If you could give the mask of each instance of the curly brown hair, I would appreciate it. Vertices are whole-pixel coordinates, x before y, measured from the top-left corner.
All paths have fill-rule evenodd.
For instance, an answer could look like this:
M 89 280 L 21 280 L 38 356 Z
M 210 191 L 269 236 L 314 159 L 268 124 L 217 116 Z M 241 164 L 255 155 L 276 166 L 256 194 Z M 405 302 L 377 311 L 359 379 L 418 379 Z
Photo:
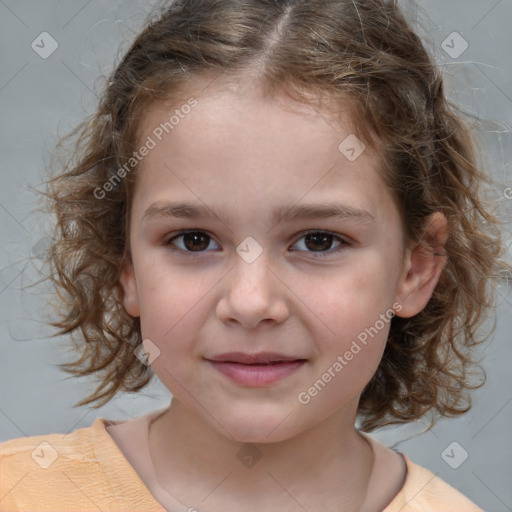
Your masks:
M 271 96 L 285 92 L 294 99 L 313 105 L 324 96 L 336 102 L 350 100 L 359 138 L 372 147 L 378 141 L 386 183 L 395 195 L 407 240 L 421 240 L 426 218 L 433 212 L 442 212 L 448 220 L 447 263 L 432 297 L 425 309 L 411 318 L 393 317 L 387 345 L 378 369 L 360 397 L 359 410 L 362 430 L 369 431 L 387 424 L 412 421 L 431 411 L 436 416 L 462 414 L 470 408 L 467 390 L 482 384 L 471 381 L 469 369 L 480 367 L 474 362 L 473 347 L 487 337 L 479 332 L 494 302 L 495 279 L 506 265 L 499 259 L 503 252 L 497 217 L 485 207 L 480 186 L 490 180 L 479 169 L 473 136 L 461 113 L 447 99 L 443 90 L 443 80 L 423 44 L 394 3 L 381 0 L 178 0 L 157 6 L 103 89 L 97 111 L 58 143 L 55 156 L 63 149 L 63 141 L 75 140 L 72 155 L 56 165 L 59 172 L 48 180 L 45 194 L 56 221 L 48 259 L 61 307 L 61 319 L 50 324 L 59 329 L 58 335 L 69 333 L 81 358 L 60 366 L 76 376 L 95 374 L 100 380 L 95 392 L 74 406 L 99 402 L 93 407 L 101 407 L 119 391 L 135 392 L 148 384 L 153 371 L 133 354 L 141 342 L 140 319 L 129 316 L 123 307 L 119 279 L 122 260 L 130 258 L 128 221 L 137 171 L 134 159 L 142 116 L 152 105 L 164 101 L 170 104 L 185 96 L 190 83 L 217 76 L 232 77 L 254 72 L 262 91 Z M 133 171 L 120 173 L 121 169 L 130 161 Z

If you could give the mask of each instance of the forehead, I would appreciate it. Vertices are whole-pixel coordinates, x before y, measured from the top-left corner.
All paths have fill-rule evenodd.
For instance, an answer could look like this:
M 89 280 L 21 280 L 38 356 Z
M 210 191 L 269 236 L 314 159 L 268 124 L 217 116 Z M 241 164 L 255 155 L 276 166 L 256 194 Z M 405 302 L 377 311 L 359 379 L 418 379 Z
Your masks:
M 320 109 L 314 106 L 298 102 L 286 96 L 264 98 L 257 89 L 230 83 L 205 89 L 189 88 L 190 95 L 168 104 L 156 104 L 145 114 L 140 127 L 140 143 L 152 139 L 154 146 L 140 164 L 136 189 L 142 202 L 180 198 L 185 194 L 193 199 L 225 204 L 231 198 L 239 205 L 245 202 L 259 202 L 263 207 L 272 201 L 278 206 L 297 202 L 307 195 L 312 199 L 324 200 L 333 195 L 344 196 L 347 201 L 378 213 L 376 198 L 385 186 L 380 174 L 380 159 L 378 154 L 366 147 L 357 139 L 349 105 Z M 353 146 L 353 153 L 345 153 L 347 144 Z M 347 157 L 361 151 L 355 160 Z
M 305 153 L 312 153 L 312 146 L 318 147 L 318 152 L 325 151 L 325 144 L 319 145 L 319 141 L 331 138 L 334 143 L 339 142 L 348 135 L 357 132 L 352 113 L 353 101 L 330 98 L 326 93 L 301 92 L 311 103 L 296 100 L 290 97 L 284 89 L 278 94 L 271 97 L 265 94 L 255 78 L 252 82 L 250 77 L 218 78 L 207 75 L 181 86 L 167 101 L 153 104 L 142 117 L 138 130 L 139 142 L 143 142 L 148 135 L 152 135 L 159 147 L 145 161 L 150 160 L 155 153 L 160 153 L 163 145 L 171 144 L 174 153 L 185 144 L 196 142 L 195 152 L 187 154 L 192 157 L 204 148 L 212 149 L 212 143 L 221 150 L 227 144 L 232 151 L 237 148 L 248 153 L 250 149 L 256 150 L 258 146 L 266 145 L 266 152 L 272 146 L 279 148 L 279 154 L 288 148 L 298 156 Z M 336 144 L 334 154 L 339 149 Z M 303 145 L 304 141 L 312 144 Z

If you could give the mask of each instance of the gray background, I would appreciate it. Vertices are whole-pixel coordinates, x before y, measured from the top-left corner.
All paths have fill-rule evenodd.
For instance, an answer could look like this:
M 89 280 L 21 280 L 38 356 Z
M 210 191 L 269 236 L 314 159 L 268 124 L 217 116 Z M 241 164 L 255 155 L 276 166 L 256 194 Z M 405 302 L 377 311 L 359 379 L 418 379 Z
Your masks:
M 39 255 L 44 249 L 45 241 L 42 230 L 49 220 L 36 211 L 38 198 L 29 187 L 38 187 L 45 177 L 45 167 L 56 141 L 95 109 L 96 93 L 118 58 L 130 44 L 153 2 L 110 0 L 40 1 L 0 0 L 0 107 L 1 111 L 0 136 L 1 173 L 0 218 L 2 232 L 0 254 L 1 384 L 0 405 L 0 441 L 31 435 L 69 431 L 91 425 L 95 418 L 127 419 L 167 405 L 171 395 L 156 379 L 138 395 L 120 395 L 101 409 L 73 408 L 73 404 L 94 389 L 90 379 L 72 379 L 55 365 L 70 358 L 65 352 L 65 338 L 46 339 L 53 331 L 44 322 L 51 317 L 51 309 L 44 304 L 49 292 L 46 285 L 29 286 L 38 280 Z M 504 184 L 491 190 L 490 199 L 500 201 L 502 219 L 511 219 L 512 200 L 505 197 L 504 190 L 512 185 L 510 124 L 512 116 L 512 64 L 511 0 L 431 0 L 414 3 L 407 1 L 400 2 L 423 36 L 444 72 L 448 95 L 468 112 L 487 120 L 480 126 L 478 137 L 494 176 Z M 433 429 L 420 435 L 427 425 L 423 421 L 374 433 L 378 440 L 401 451 L 456 487 L 487 511 L 512 511 L 512 463 L 510 433 L 512 421 L 512 382 L 509 367 L 512 357 L 512 295 L 510 287 L 504 284 L 499 289 L 496 331 L 482 350 L 483 363 L 488 375 L 487 385 L 473 393 L 473 409 L 461 418 L 440 421 Z M 43 60 L 30 45 L 45 30 L 58 42 L 58 49 L 50 56 Z M 459 57 L 450 56 L 443 48 L 443 41 L 456 30 L 468 44 L 467 50 Z M 455 440 L 458 444 L 453 451 L 452 466 L 465 451 L 470 456 L 455 470 L 440 455 Z M 461 39 L 447 41 L 456 51 Z M 510 252 L 511 238 L 506 234 Z

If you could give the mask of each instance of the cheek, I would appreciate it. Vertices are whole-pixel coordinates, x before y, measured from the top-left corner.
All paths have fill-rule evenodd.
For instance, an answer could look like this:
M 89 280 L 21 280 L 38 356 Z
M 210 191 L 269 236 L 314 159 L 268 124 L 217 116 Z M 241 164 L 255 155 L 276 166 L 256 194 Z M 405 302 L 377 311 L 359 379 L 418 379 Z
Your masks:
M 137 280 L 139 296 L 141 304 L 141 322 L 146 317 L 150 323 L 166 324 L 168 329 L 180 318 L 190 311 L 195 301 L 196 302 L 201 291 L 197 286 L 198 279 L 192 275 L 192 271 L 184 270 L 172 264 L 166 256 L 165 250 L 159 249 L 148 250 L 137 262 Z M 190 272 L 191 276 L 187 278 L 187 272 Z
M 373 326 L 380 318 L 382 314 L 389 314 L 394 298 L 394 270 L 386 262 L 384 256 L 376 251 L 369 251 L 346 265 L 341 264 L 338 271 L 330 273 L 323 278 L 314 279 L 310 278 L 295 286 L 294 291 L 309 308 L 316 325 L 315 329 L 318 333 L 323 324 L 323 334 L 330 339 L 330 346 L 337 345 L 333 340 L 346 340 L 354 338 L 366 328 Z
M 360 393 L 375 372 L 381 360 L 386 344 L 393 312 L 387 309 L 387 313 L 378 312 L 372 321 L 362 317 L 357 319 L 353 316 L 346 317 L 346 329 L 341 328 L 335 336 L 317 338 L 318 359 L 314 373 L 314 379 L 319 379 L 329 384 L 330 392 L 339 399 L 344 396 L 350 396 Z
M 327 359 L 318 372 L 300 391 L 297 395 L 298 406 L 311 422 L 315 423 L 329 416 L 335 411 L 342 409 L 347 404 L 352 403 L 356 405 L 364 388 L 371 379 L 378 366 L 383 354 L 387 332 L 383 331 L 365 344 L 356 340 L 342 345 L 337 352 Z
M 324 308 L 321 314 L 322 322 L 329 326 L 329 331 L 324 327 L 316 327 L 313 334 L 317 351 L 315 363 L 305 385 L 298 396 L 299 403 L 306 405 L 310 404 L 312 417 L 321 416 L 328 411 L 336 410 L 352 399 L 357 399 L 375 372 L 382 358 L 394 313 L 384 291 L 376 287 L 375 276 L 369 275 L 363 279 L 349 278 L 343 283 L 358 284 L 357 293 L 340 294 L 336 289 L 324 295 Z
M 304 287 L 299 293 L 309 293 L 311 301 L 308 305 L 315 314 L 311 316 L 310 330 L 315 341 L 317 361 L 311 380 L 313 394 L 321 391 L 324 397 L 318 402 L 329 401 L 338 402 L 346 397 L 360 393 L 377 368 L 384 352 L 391 321 L 394 315 L 392 308 L 393 300 L 392 271 L 387 271 L 388 266 L 381 254 L 369 252 L 356 263 L 341 269 L 338 273 L 321 283 L 317 281 L 315 286 Z M 318 290 L 311 294 L 312 289 Z
M 140 300 L 141 330 L 143 339 L 149 339 L 158 346 L 161 352 L 161 364 L 167 360 L 171 364 L 176 361 L 176 357 L 186 353 L 192 353 L 194 349 L 193 338 L 207 317 L 209 309 L 213 306 L 208 303 L 208 292 L 212 290 L 222 276 L 216 272 L 206 271 L 202 273 L 198 269 L 173 268 L 163 256 L 147 262 L 145 266 L 141 265 L 138 283 L 138 288 Z

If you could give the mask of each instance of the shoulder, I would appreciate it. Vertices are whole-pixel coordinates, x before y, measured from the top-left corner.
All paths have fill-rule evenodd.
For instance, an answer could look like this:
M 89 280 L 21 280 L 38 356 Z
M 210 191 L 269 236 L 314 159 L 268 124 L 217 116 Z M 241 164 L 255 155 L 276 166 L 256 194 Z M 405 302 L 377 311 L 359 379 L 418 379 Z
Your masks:
M 14 439 L 0 444 L 0 508 L 1 512 L 34 510 L 55 512 L 62 510 L 126 510 L 126 506 L 136 506 L 138 510 L 163 510 L 154 506 L 155 502 L 148 497 L 146 488 L 138 478 L 136 473 L 109 438 L 103 419 L 97 419 L 92 426 L 79 429 L 67 434 L 51 434 Z
M 439 512 L 443 511 L 472 512 L 482 512 L 484 511 L 471 501 L 464 495 L 439 477 L 427 469 L 414 463 L 407 457 L 403 454 L 407 467 L 407 474 L 406 479 L 402 488 L 389 505 L 385 508 L 384 512 Z
M 87 427 L 65 434 L 60 433 L 31 436 L 13 439 L 0 444 L 0 457 L 5 468 L 13 465 L 25 469 L 41 468 L 48 469 L 56 463 L 60 466 L 64 461 L 68 462 L 72 460 L 87 461 L 89 457 L 94 457 L 93 427 Z
M 94 464 L 95 452 L 91 434 L 91 428 L 77 430 L 69 434 L 51 434 L 14 439 L 0 444 L 0 457 L 2 477 L 1 482 L 2 511 L 28 509 L 33 506 L 34 510 L 39 509 L 41 503 L 48 503 L 49 508 L 54 505 L 61 491 L 66 495 L 74 495 L 72 489 L 74 480 L 78 480 L 79 485 L 87 471 Z

